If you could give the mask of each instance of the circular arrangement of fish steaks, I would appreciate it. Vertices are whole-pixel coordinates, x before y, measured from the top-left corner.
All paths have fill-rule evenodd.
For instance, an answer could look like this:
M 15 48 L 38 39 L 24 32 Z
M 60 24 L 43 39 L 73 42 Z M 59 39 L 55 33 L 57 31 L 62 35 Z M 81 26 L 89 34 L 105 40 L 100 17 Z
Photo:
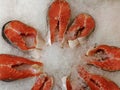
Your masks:
M 8 20 L 3 19 L 1 32 L 1 45 L 3 45 L 0 54 L 0 80 L 1 80 L 0 84 L 1 88 L 0 90 L 11 90 L 15 89 L 14 85 L 15 86 L 21 82 L 24 86 L 18 86 L 21 87 L 16 90 L 22 89 L 29 90 L 120 90 L 120 82 L 119 78 L 120 68 L 120 43 L 118 43 L 119 32 L 118 29 L 120 29 L 119 24 L 120 20 L 119 13 L 117 8 L 119 7 L 120 3 L 118 0 L 114 1 L 110 0 L 111 1 L 103 0 L 104 4 L 99 0 L 87 1 L 79 0 L 71 1 L 67 0 L 39 1 L 39 2 L 43 3 L 40 7 L 47 6 L 43 10 L 37 11 L 29 11 L 31 6 L 26 7 L 30 17 L 26 17 L 27 13 L 24 12 L 22 16 L 22 9 L 21 5 L 30 2 L 34 10 L 33 4 L 35 7 L 40 4 L 35 1 L 37 3 L 32 3 L 32 1 L 27 1 L 23 2 L 22 0 L 17 2 L 12 1 L 16 4 L 21 4 L 20 7 L 14 5 L 12 9 L 8 9 L 8 11 L 12 10 L 17 12 L 10 12 L 9 15 L 14 17 L 7 19 Z M 11 7 L 12 4 L 6 5 L 7 0 L 3 1 L 3 7 Z M 38 19 L 39 16 L 41 18 L 42 14 L 41 13 L 45 11 L 46 8 L 46 13 L 44 13 L 42 20 Z M 30 82 L 31 86 L 30 84 L 28 88 L 24 82 Z M 40 23 L 33 23 L 34 19 L 36 20 L 35 22 L 42 22 Z M 116 22 L 113 23 L 113 21 L 117 16 Z M 24 18 L 30 19 L 30 21 L 24 20 Z M 43 28 L 42 26 L 40 31 L 40 25 L 45 25 Z M 112 15 L 109 16 L 105 13 L 109 13 Z M 32 12 L 37 14 L 32 16 Z M 16 11 L 18 8 L 21 12 Z M 4 47 L 8 47 L 7 51 Z M 15 18 L 18 16 L 22 18 Z M 114 2 L 113 6 L 110 5 Z M 103 7 L 98 7 L 97 5 L 101 6 Z M 6 18 L 9 16 L 3 16 Z M 13 87 L 11 89 L 7 87 Z M 5 89 L 5 85 L 7 85 Z M 111 27 L 118 27 L 116 28 Z

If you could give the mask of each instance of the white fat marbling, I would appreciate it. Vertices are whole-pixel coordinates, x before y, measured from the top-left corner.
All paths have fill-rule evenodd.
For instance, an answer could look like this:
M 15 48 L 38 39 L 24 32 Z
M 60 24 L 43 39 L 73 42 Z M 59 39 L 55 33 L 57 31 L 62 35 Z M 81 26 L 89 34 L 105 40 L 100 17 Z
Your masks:
M 78 14 L 83 12 L 88 13 L 94 17 L 96 23 L 96 27 L 95 30 L 90 36 L 86 44 L 82 45 L 79 47 L 71 49 L 69 48 L 60 48 L 58 44 L 55 44 L 51 46 L 46 46 L 42 52 L 40 52 L 40 54 L 36 51 L 29 53 L 23 52 L 13 47 L 5 42 L 0 33 L 0 53 L 10 53 L 16 55 L 18 55 L 31 58 L 31 53 L 33 58 L 37 58 L 33 60 L 42 61 L 45 65 L 44 70 L 49 74 L 53 76 L 54 76 L 55 80 L 54 90 L 61 90 L 61 82 L 62 84 L 61 78 L 68 75 L 72 72 L 73 74 L 75 71 L 75 67 L 79 64 L 84 64 L 83 55 L 87 50 L 87 49 L 92 47 L 96 44 L 107 44 L 116 46 L 120 47 L 120 0 L 68 0 L 72 9 L 71 22 Z M 38 33 L 41 33 L 42 36 L 46 41 L 48 28 L 47 27 L 47 10 L 50 4 L 53 0 L 0 0 L 0 30 L 2 30 L 2 26 L 7 22 L 11 20 L 16 19 L 21 21 L 31 26 L 32 26 L 38 30 Z M 35 81 L 35 78 L 28 78 L 28 79 L 13 81 L 15 82 L 4 82 L 0 81 L 0 90 L 30 90 Z M 99 69 L 92 66 L 93 67 L 89 67 L 90 72 L 96 73 L 102 75 L 103 75 L 112 80 L 120 86 L 120 81 L 119 76 L 120 78 L 120 72 L 107 72 Z M 41 56 L 39 58 L 38 54 L 39 55 Z

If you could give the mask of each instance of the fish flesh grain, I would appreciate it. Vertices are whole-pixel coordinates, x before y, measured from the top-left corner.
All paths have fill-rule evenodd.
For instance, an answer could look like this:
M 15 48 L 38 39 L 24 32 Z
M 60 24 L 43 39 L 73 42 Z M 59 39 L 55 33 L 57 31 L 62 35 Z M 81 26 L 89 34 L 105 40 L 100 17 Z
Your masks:
M 53 77 L 47 76 L 47 74 L 40 74 L 40 76 L 38 76 L 36 81 L 34 85 L 31 90 L 52 90 L 53 84 Z
M 120 70 L 120 48 L 118 47 L 106 45 L 98 45 L 98 46 L 92 49 L 88 50 L 87 54 L 85 55 L 88 57 L 87 64 L 92 65 L 93 65 L 100 68 L 104 70 L 111 71 L 116 71 Z
M 49 34 L 49 39 L 48 41 L 50 45 L 54 43 L 55 42 L 61 42 L 63 45 L 64 47 L 64 43 L 67 42 L 69 47 L 72 48 L 76 47 L 78 44 L 82 44 L 85 40 L 90 34 L 94 29 L 95 27 L 95 22 L 92 16 L 86 13 L 82 13 L 77 16 L 70 27 L 68 29 L 69 20 L 70 22 L 71 11 L 70 7 L 66 0 L 55 0 L 50 6 L 48 12 L 48 22 L 49 28 L 50 30 L 48 34 Z
M 67 33 L 66 36 L 66 38 L 70 47 L 72 48 L 73 46 L 73 48 L 79 44 L 83 44 L 87 38 L 95 28 L 95 22 L 92 16 L 86 13 L 82 13 L 78 15 L 75 19 L 72 24 L 69 28 L 66 33 Z
M 43 64 L 40 62 L 31 61 L 30 59 L 22 58 L 24 57 L 15 56 L 7 54 L 0 54 L 0 80 L 6 81 L 10 81 L 26 78 L 40 75 L 42 73 L 43 73 L 42 67 L 43 69 Z
M 79 66 L 78 69 L 79 76 L 84 80 L 90 89 L 91 90 L 120 90 L 120 89 L 115 83 L 104 77 L 103 76 L 90 73 L 83 68 L 84 67 Z
M 10 21 L 5 24 L 4 25 L 2 29 L 2 35 L 5 41 L 14 46 L 22 50 L 26 50 L 33 49 L 36 47 L 37 42 L 36 37 L 37 37 L 37 33 L 36 29 L 21 22 L 22 21 L 15 20 L 11 20 L 13 21 Z
M 69 5 L 67 1 L 63 0 L 55 0 L 50 6 L 48 12 L 48 23 L 50 31 L 50 35 L 49 39 L 50 37 L 49 43 L 50 45 L 54 43 L 53 42 L 57 41 L 62 42 L 64 41 L 64 36 L 67 29 L 67 25 L 68 26 L 71 14 L 71 10 Z

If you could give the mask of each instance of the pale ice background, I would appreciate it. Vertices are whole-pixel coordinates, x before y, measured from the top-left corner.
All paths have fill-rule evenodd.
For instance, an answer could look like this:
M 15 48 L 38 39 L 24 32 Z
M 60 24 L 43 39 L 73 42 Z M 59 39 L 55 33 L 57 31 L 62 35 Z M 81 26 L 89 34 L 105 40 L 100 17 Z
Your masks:
M 83 12 L 91 14 L 94 18 L 96 23 L 96 27 L 94 32 L 93 32 L 89 38 L 87 43 L 78 48 L 71 49 L 67 48 L 64 49 L 59 47 L 59 45 L 55 44 L 51 46 L 46 47 L 45 46 L 43 51 L 39 54 L 38 51 L 36 55 L 40 55 L 40 58 L 36 56 L 34 60 L 42 61 L 45 65 L 45 66 L 44 70 L 50 75 L 54 76 L 55 80 L 54 90 L 61 90 L 61 78 L 64 76 L 69 75 L 72 71 L 72 73 L 74 77 L 77 73 L 75 71 L 75 67 L 79 64 L 84 63 L 82 59 L 82 57 L 88 48 L 92 47 L 96 44 L 107 44 L 116 46 L 120 47 L 120 0 L 68 0 L 72 10 L 71 20 L 73 20 L 76 15 Z M 47 15 L 47 11 L 49 6 L 52 1 L 53 0 L 0 0 L 0 30 L 2 30 L 2 25 L 8 21 L 15 19 L 19 20 L 27 24 L 32 26 L 37 29 L 44 39 L 46 39 L 47 31 L 48 31 L 46 19 Z M 0 81 L 0 90 L 30 90 L 34 83 L 35 79 L 36 78 L 26 78 L 28 79 L 14 81 L 12 82 L 6 82 Z M 5 42 L 0 33 L 0 53 L 8 53 L 12 54 L 26 57 L 31 58 L 31 53 L 24 52 L 24 53 L 9 45 Z M 112 80 L 117 84 L 120 86 L 120 73 L 119 71 L 115 72 L 109 72 L 101 70 L 92 66 L 86 66 L 89 67 L 90 72 L 96 73 L 104 76 Z M 74 83 L 74 78 L 73 81 Z

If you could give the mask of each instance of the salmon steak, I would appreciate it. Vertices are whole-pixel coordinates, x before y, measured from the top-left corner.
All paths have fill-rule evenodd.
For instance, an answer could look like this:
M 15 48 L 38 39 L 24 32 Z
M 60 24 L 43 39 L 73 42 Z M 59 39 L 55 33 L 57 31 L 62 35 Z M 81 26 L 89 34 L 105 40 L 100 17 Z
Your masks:
M 83 68 L 84 67 L 79 66 L 78 69 L 78 73 L 80 77 L 84 80 L 90 89 L 91 90 L 120 90 L 120 89 L 115 83 L 104 77 L 103 76 L 90 73 Z
M 57 41 L 58 42 L 62 42 L 63 45 L 65 41 L 67 41 L 70 47 L 74 47 L 71 44 L 71 42 L 74 41 L 73 43 L 74 45 L 74 43 L 78 44 L 76 40 L 75 42 L 74 40 L 78 39 L 80 44 L 85 38 L 87 38 L 94 29 L 95 27 L 95 22 L 92 16 L 86 13 L 82 13 L 77 16 L 70 27 L 68 29 L 69 20 L 70 22 L 71 10 L 69 4 L 65 1 L 67 0 L 55 0 L 51 5 L 49 8 L 48 13 L 48 23 L 50 31 L 49 36 L 49 42 L 50 46 L 53 42 Z M 75 44 L 74 46 L 76 46 Z
M 50 6 L 48 12 L 48 23 L 50 31 L 50 38 L 49 43 L 51 44 L 56 41 L 58 41 L 63 42 L 65 33 L 67 29 L 67 27 L 69 23 L 71 12 L 70 7 L 67 1 L 65 0 L 55 0 Z
M 2 31 L 2 35 L 5 40 L 5 41 L 14 46 L 22 50 L 27 50 L 35 48 L 37 43 L 36 36 L 37 38 L 37 31 L 32 27 L 25 24 L 20 21 L 16 20 L 12 20 L 14 21 L 10 21 L 6 23 L 3 27 Z
M 5 54 L 0 54 L 0 80 L 7 81 L 9 81 L 21 79 L 30 77 L 37 76 L 42 73 L 43 73 L 42 69 L 43 65 L 42 63 L 33 61 L 30 60 L 25 58 L 11 55 Z
M 95 26 L 95 22 L 93 18 L 91 18 L 93 17 L 88 14 L 84 13 L 81 14 L 79 14 L 75 19 L 70 27 L 67 32 L 67 39 L 70 40 L 74 40 L 78 38 L 85 38 L 94 30 Z
M 0 87 L 5 87 L 5 90 L 7 85 L 13 89 L 18 85 L 14 84 L 10 81 L 19 80 L 21 80 L 24 87 L 16 89 L 35 90 L 120 90 L 120 85 L 119 78 L 117 81 L 118 75 L 118 71 L 120 71 L 120 48 L 115 46 L 105 45 L 102 44 L 94 47 L 94 48 L 88 50 L 89 46 L 93 45 L 96 43 L 107 43 L 101 39 L 110 40 L 115 32 L 120 32 L 119 30 L 120 27 L 113 23 L 112 20 L 114 20 L 113 16 L 119 20 L 115 20 L 116 23 L 120 22 L 118 15 L 119 16 L 118 12 L 119 8 L 114 6 L 119 4 L 112 3 L 113 0 L 109 0 L 110 8 L 108 6 L 108 0 L 100 1 L 102 0 L 96 0 L 94 3 L 88 0 L 52 0 L 52 2 L 49 0 L 45 0 L 41 2 L 46 5 L 42 5 L 34 0 L 24 2 L 15 0 L 11 0 L 8 6 L 10 8 L 6 8 L 6 4 L 7 2 L 3 0 L 2 4 L 0 6 L 5 6 L 5 13 L 9 11 L 17 11 L 16 13 L 10 12 L 10 15 L 14 15 L 13 16 L 5 15 L 6 16 L 13 17 L 15 15 L 15 18 L 20 15 L 29 14 L 28 21 L 33 22 L 37 25 L 38 30 L 31 26 L 18 20 L 12 20 L 2 25 L 2 31 L 1 33 L 5 43 L 9 44 L 13 47 L 17 48 L 20 52 L 21 56 L 25 54 L 28 58 L 20 56 L 16 56 L 11 54 L 0 54 L 0 80 L 3 81 L 3 86 L 0 82 Z M 21 5 L 25 6 L 25 2 L 28 2 L 27 8 L 29 12 L 22 13 L 21 6 L 19 8 L 17 6 Z M 29 80 L 32 76 L 32 81 L 26 82 L 34 83 L 29 85 L 25 85 L 27 83 L 23 81 L 20 79 L 26 79 L 27 77 Z M 113 28 L 117 30 L 108 37 L 107 38 L 107 34 L 112 33 L 108 31 L 110 28 L 111 32 Z M 14 1 L 15 9 L 11 8 L 11 2 Z M 118 14 L 113 13 L 109 14 L 115 8 Z M 48 40 L 49 45 L 45 42 L 47 37 L 47 33 L 49 35 Z M 39 32 L 42 30 L 42 35 L 45 39 L 42 38 Z M 36 59 L 41 59 L 42 62 L 37 61 L 33 61 Z M 44 10 L 37 11 L 37 7 Z M 78 11 L 73 9 L 78 6 Z M 23 19 L 25 18 L 20 16 L 19 19 Z M 95 31 L 95 35 L 90 35 Z M 3 49 L 1 49 L 1 53 L 4 53 Z M 117 38 L 119 37 L 114 37 L 114 41 Z M 35 1 L 31 6 L 31 2 Z M 49 6 L 47 2 L 51 2 Z M 105 2 L 107 6 L 105 6 L 103 2 Z M 103 8 L 107 12 L 102 11 Z M 112 23 L 115 27 L 109 24 Z M 96 4 L 99 3 L 100 7 L 101 8 Z M 101 25 L 98 23 L 102 21 Z M 108 14 L 111 17 L 107 17 Z M 106 42 L 112 42 L 112 40 Z M 5 50 L 7 45 L 3 45 L 5 46 Z M 77 4 L 78 1 L 81 2 Z M 100 39 L 95 39 L 98 37 Z M 41 0 L 38 0 L 39 3 Z M 13 84 L 10 85 L 10 82 Z M 99 29 L 101 30 L 99 33 Z M 62 46 L 62 48 L 58 46 Z M 115 78 L 112 76 L 116 76 Z
M 53 84 L 53 77 L 47 76 L 47 74 L 40 74 L 40 76 L 38 76 L 36 81 L 34 85 L 31 90 L 52 90 Z
M 93 65 L 100 68 L 104 70 L 111 71 L 115 71 L 120 70 L 120 48 L 114 46 L 104 45 L 100 45 L 90 50 L 88 50 L 87 55 L 86 53 L 87 57 L 91 57 L 89 58 L 91 59 L 87 60 L 87 64 Z

